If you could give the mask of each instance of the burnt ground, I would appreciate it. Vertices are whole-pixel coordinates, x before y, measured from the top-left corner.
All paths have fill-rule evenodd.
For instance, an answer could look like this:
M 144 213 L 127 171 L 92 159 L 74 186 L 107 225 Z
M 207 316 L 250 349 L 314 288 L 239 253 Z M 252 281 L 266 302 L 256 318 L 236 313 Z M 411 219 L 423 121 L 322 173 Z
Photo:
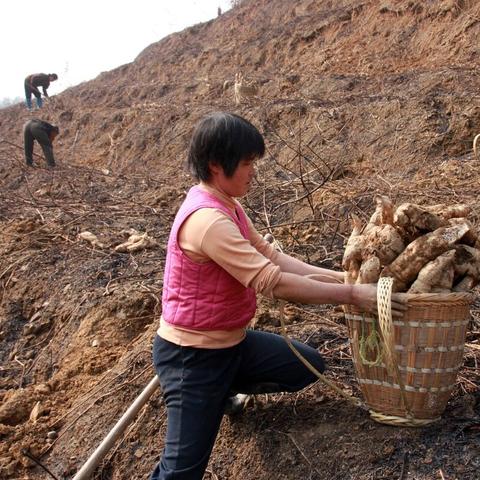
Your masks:
M 375 193 L 387 194 L 396 202 L 408 201 L 423 204 L 464 202 L 472 206 L 471 220 L 479 227 L 479 160 L 472 154 L 472 140 L 480 130 L 480 81 L 477 70 L 480 6 L 470 1 L 334 1 L 245 0 L 221 17 L 174 34 L 145 49 L 134 61 L 54 96 L 37 116 L 60 125 L 61 133 L 54 146 L 59 168 L 47 171 L 40 157 L 34 169 L 25 169 L 22 154 L 22 125 L 31 115 L 20 105 L 0 110 L 0 479 L 71 479 L 153 375 L 149 352 L 159 316 L 166 237 L 176 210 L 192 181 L 181 167 L 193 125 L 206 111 L 231 110 L 252 119 L 265 136 L 268 152 L 258 169 L 257 183 L 243 203 L 261 232 L 271 231 L 287 252 L 318 265 L 339 269 L 351 212 L 367 218 L 373 210 L 372 198 Z M 480 402 L 479 385 L 480 311 L 478 301 L 472 305 L 472 320 L 466 340 L 465 361 L 441 421 L 427 428 L 400 428 L 373 423 L 368 414 L 319 383 L 295 395 L 257 396 L 243 416 L 224 420 L 205 478 L 215 479 L 479 479 Z M 317 347 L 329 361 L 329 377 L 347 392 L 359 397 L 342 311 L 329 306 L 287 305 L 287 333 Z M 147 478 L 161 452 L 166 413 L 158 390 L 94 472 L 97 479 Z M 130 254 L 118 253 L 113 248 L 124 240 L 132 227 L 155 238 L 158 246 Z M 222 87 L 238 70 L 259 87 L 258 97 L 234 105 L 232 86 Z M 278 306 L 262 299 L 253 327 L 280 333 Z M 78 236 L 86 230 L 96 234 L 102 245 L 93 245 Z

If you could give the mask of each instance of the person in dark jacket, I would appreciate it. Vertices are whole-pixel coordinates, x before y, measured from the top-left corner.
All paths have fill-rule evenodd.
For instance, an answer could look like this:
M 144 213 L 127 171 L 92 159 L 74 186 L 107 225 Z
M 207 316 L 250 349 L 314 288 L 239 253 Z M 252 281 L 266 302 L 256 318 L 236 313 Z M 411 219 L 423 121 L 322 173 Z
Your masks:
M 58 134 L 59 130 L 58 126 L 52 125 L 50 123 L 37 119 L 32 119 L 25 123 L 23 131 L 24 131 L 24 138 L 25 158 L 28 166 L 33 166 L 33 157 L 34 141 L 36 140 L 42 148 L 48 167 L 50 168 L 55 166 L 55 159 L 54 159 L 52 142 Z
M 32 94 L 35 96 L 38 109 L 41 108 L 43 104 L 39 87 L 42 87 L 43 91 L 43 95 L 48 98 L 47 90 L 50 85 L 50 82 L 54 81 L 58 79 L 58 75 L 54 73 L 48 74 L 41 73 L 39 74 L 33 74 L 26 77 L 24 83 L 26 102 L 26 104 L 29 110 L 32 108 L 31 100 Z

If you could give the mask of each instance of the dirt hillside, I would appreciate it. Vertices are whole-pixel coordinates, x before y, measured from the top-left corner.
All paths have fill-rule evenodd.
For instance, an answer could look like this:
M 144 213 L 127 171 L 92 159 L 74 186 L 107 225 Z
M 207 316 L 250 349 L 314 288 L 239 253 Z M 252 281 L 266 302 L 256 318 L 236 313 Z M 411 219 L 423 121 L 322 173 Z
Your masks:
M 317 265 L 340 269 L 345 240 L 350 233 L 349 216 L 353 212 L 365 220 L 372 214 L 374 194 L 388 195 L 395 203 L 406 201 L 422 204 L 466 203 L 472 206 L 471 221 L 480 229 L 480 161 L 472 153 L 472 140 L 480 131 L 480 78 L 478 74 L 480 5 L 474 0 L 385 1 L 245 0 L 220 17 L 169 36 L 147 47 L 134 61 L 53 96 L 40 111 L 30 113 L 20 104 L 0 111 L 0 479 L 71 479 L 154 374 L 151 365 L 151 345 L 158 322 L 166 240 L 174 214 L 192 181 L 182 166 L 193 125 L 204 114 L 218 109 L 236 112 L 251 120 L 264 133 L 268 151 L 258 167 L 257 182 L 242 203 L 260 231 L 271 231 L 287 252 Z M 480 478 L 480 302 L 473 303 L 463 365 L 441 421 L 427 428 L 397 428 L 374 423 L 368 415 L 319 383 L 295 395 L 257 396 L 243 415 L 224 419 L 205 479 L 472 480 Z M 97 468 L 94 479 L 147 479 L 161 453 L 166 417 L 161 395 L 158 390 Z M 328 361 L 330 378 L 349 393 L 359 396 L 344 317 L 339 307 L 287 306 L 287 333 L 318 348 Z M 23 161 L 22 125 L 33 116 L 58 124 L 61 132 L 54 145 L 58 167 L 47 171 L 44 160 L 37 156 L 34 169 L 27 169 Z M 277 304 L 262 299 L 253 327 L 280 333 Z M 131 235 L 133 229 L 154 239 L 149 248 L 122 254 L 114 249 Z M 257 95 L 235 105 L 232 85 L 236 71 L 257 87 Z M 97 235 L 97 242 L 83 239 L 82 231 Z

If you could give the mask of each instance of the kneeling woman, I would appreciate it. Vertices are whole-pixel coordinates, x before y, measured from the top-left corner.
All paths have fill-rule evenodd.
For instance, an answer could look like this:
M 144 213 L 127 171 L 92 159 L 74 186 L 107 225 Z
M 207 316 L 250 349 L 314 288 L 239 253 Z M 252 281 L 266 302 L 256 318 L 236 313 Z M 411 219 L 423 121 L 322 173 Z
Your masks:
M 246 329 L 256 310 L 256 294 L 302 303 L 317 304 L 353 304 L 368 312 L 376 307 L 376 285 L 343 286 L 343 273 L 312 266 L 275 250 L 257 231 L 237 200 L 248 192 L 254 176 L 255 161 L 264 155 L 265 145 L 261 134 L 250 122 L 236 115 L 219 112 L 205 117 L 195 129 L 188 153 L 188 166 L 199 183 L 189 191 L 175 218 L 169 238 L 163 286 L 162 315 L 153 348 L 154 365 L 161 384 L 167 409 L 167 431 L 162 458 L 152 475 L 151 479 L 201 480 L 206 468 L 228 399 L 233 393 L 292 392 L 300 390 L 316 380 L 315 376 L 299 361 L 282 337 L 274 334 Z M 323 359 L 315 349 L 299 342 L 293 342 L 300 353 L 320 371 L 325 370 Z M 402 309 L 402 305 L 393 304 L 393 309 Z

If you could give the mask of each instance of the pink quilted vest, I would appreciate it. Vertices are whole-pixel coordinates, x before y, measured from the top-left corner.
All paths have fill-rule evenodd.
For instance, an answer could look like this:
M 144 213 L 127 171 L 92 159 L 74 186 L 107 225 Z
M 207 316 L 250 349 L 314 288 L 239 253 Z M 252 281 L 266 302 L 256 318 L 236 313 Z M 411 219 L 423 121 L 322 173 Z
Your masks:
M 200 208 L 216 208 L 222 210 L 235 222 L 244 238 L 248 239 L 248 227 L 246 215 L 241 208 L 236 207 L 236 215 L 215 196 L 196 186 L 190 189 L 175 218 L 168 242 L 162 298 L 162 315 L 164 320 L 170 324 L 198 330 L 229 330 L 246 326 L 253 317 L 256 309 L 256 295 L 254 289 L 245 287 L 215 262 L 197 263 L 188 258 L 178 245 L 178 231 L 187 217 Z

